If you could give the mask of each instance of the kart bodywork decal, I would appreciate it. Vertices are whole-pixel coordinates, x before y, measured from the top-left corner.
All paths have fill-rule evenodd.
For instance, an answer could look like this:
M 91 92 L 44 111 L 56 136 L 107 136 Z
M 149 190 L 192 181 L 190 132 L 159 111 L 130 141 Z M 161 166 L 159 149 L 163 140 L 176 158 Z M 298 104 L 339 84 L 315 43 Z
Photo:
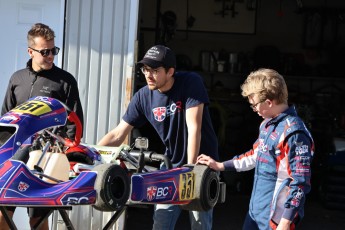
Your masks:
M 49 106 L 49 105 L 43 102 L 39 101 L 28 101 L 12 109 L 13 112 L 15 112 L 37 116 L 51 112 L 52 110 Z
M 179 199 L 182 200 L 189 200 L 194 199 L 195 195 L 195 174 L 192 172 L 186 172 L 188 173 L 184 173 L 180 174 L 179 191 Z
M 190 197 L 194 197 L 194 175 L 189 168 L 174 168 L 176 169 L 156 171 L 151 173 L 133 174 L 131 179 L 132 181 L 132 187 L 131 200 L 132 202 L 151 203 L 162 203 L 181 204 L 190 202 Z M 182 196 L 184 199 L 180 199 L 181 195 L 179 195 L 180 192 L 184 192 Z
M 31 173 L 23 163 L 19 161 L 10 160 L 0 165 L 0 203 L 5 204 L 21 206 L 30 205 L 44 206 L 80 204 L 94 204 L 96 197 L 96 193 L 94 189 L 94 185 L 97 173 L 92 171 L 84 172 L 74 179 L 68 181 L 55 184 L 46 182 Z

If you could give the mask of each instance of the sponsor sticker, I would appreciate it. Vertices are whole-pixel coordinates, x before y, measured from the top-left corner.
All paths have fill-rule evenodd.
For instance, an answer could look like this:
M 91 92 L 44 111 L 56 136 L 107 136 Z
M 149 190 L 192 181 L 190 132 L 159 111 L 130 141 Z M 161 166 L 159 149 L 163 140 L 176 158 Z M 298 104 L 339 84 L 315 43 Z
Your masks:
M 21 192 L 25 192 L 29 187 L 29 185 L 27 183 L 20 181 L 18 186 L 18 190 Z
M 155 197 L 156 196 L 157 188 L 156 186 L 149 186 L 151 187 L 147 187 L 147 199 L 148 201 L 152 201 Z
M 189 200 L 194 199 L 195 195 L 195 174 L 192 172 L 188 172 L 180 175 L 179 184 L 179 198 L 181 201 L 184 200 Z
M 308 145 L 304 145 L 301 143 L 296 143 L 296 146 L 295 151 L 296 155 L 302 155 L 306 153 L 308 153 L 309 149 Z
M 176 188 L 173 181 L 167 181 L 169 182 L 165 182 L 153 185 L 147 187 L 146 192 L 146 197 L 147 201 L 151 202 L 152 201 L 157 201 L 161 202 L 171 200 L 173 200 L 175 192 L 176 192 Z
M 291 205 L 296 206 L 294 207 L 298 207 L 300 204 L 300 202 L 304 195 L 303 191 L 300 187 L 297 192 L 291 201 Z
M 10 115 L 6 115 L 0 118 L 0 120 L 5 121 L 10 121 L 15 122 L 19 120 L 21 118 L 14 116 L 16 115 L 11 114 Z
M 25 114 L 29 114 L 37 116 L 53 111 L 51 109 L 46 103 L 38 101 L 28 101 L 18 106 L 11 111 L 13 111 Z

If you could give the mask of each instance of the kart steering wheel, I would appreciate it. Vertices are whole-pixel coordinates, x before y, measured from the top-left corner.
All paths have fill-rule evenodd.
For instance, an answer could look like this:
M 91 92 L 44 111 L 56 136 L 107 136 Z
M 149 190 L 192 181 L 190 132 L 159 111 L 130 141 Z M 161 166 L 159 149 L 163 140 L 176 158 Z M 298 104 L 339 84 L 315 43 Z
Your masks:
M 76 131 L 74 141 L 73 141 L 69 139 L 65 139 L 65 143 L 64 141 L 65 146 L 70 147 L 74 147 L 79 145 L 81 140 L 82 132 L 82 125 L 80 121 L 80 120 L 77 115 L 74 111 L 70 111 L 70 112 L 67 118 L 68 120 L 76 125 Z

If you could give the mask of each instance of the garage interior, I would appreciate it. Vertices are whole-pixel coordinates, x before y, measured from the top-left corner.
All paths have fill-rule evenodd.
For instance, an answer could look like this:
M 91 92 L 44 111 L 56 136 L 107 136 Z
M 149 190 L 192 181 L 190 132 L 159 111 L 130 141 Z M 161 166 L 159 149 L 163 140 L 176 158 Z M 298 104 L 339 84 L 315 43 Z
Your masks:
M 280 0 L 274 1 L 252 0 L 146 0 L 140 2 L 138 41 L 139 59 L 143 56 L 147 49 L 156 44 L 163 44 L 169 47 L 175 52 L 177 59 L 177 70 L 196 71 L 203 77 L 211 102 L 210 106 L 215 130 L 218 136 L 220 158 L 225 160 L 250 149 L 257 136 L 258 128 L 261 118 L 250 109 L 248 102 L 240 95 L 240 85 L 251 71 L 261 67 L 267 67 L 275 69 L 285 77 L 289 91 L 289 103 L 295 105 L 301 118 L 305 121 L 313 136 L 316 148 L 312 169 L 312 192 L 307 196 L 306 215 L 302 223 L 301 229 L 345 229 L 345 101 L 345 75 L 343 68 L 345 61 L 345 2 L 341 0 Z M 227 184 L 227 202 L 215 206 L 214 229 L 240 229 L 247 210 L 252 183 L 253 171 L 242 173 L 222 173 L 222 178 Z M 139 214 L 146 217 L 141 226 L 145 229 L 152 229 L 152 207 L 130 208 L 127 214 L 127 229 L 133 229 L 139 223 L 131 221 Z M 150 138 L 150 150 L 162 151 L 162 145 L 150 126 L 140 128 L 141 135 Z M 180 219 L 175 229 L 189 229 L 188 216 L 185 212 Z M 135 84 L 137 90 L 146 84 L 145 80 L 140 71 L 136 71 Z

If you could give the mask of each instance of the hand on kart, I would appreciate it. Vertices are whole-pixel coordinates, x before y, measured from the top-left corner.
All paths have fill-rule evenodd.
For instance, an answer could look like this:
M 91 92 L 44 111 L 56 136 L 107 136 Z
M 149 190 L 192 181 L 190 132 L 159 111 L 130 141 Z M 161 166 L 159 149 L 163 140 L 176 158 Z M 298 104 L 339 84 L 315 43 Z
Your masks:
M 197 157 L 197 164 L 202 164 L 206 165 L 212 169 L 218 171 L 224 171 L 224 166 L 222 162 L 218 162 L 216 161 L 212 158 L 211 157 L 204 154 L 202 154 Z
M 291 226 L 292 221 L 289 220 L 284 218 L 281 218 L 280 222 L 277 227 L 276 230 L 289 230 L 290 228 L 290 224 Z

